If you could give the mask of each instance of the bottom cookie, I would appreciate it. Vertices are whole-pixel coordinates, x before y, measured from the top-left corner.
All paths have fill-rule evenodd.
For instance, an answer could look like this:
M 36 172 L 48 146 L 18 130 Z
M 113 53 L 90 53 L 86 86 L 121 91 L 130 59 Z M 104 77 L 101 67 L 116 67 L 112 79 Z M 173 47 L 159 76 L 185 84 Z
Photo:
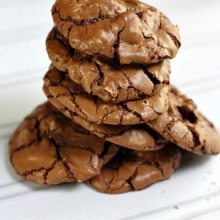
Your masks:
M 166 147 L 161 150 L 157 151 L 147 152 L 125 151 L 121 151 L 107 164 L 103 167 L 101 173 L 90 180 L 89 182 L 97 191 L 105 193 L 113 194 L 122 193 L 139 190 L 143 189 L 155 183 L 169 178 L 179 166 L 181 161 L 181 154 L 179 150 L 174 146 L 169 143 Z
M 9 144 L 10 159 L 13 166 L 19 175 L 26 179 L 39 184 L 58 184 L 66 182 L 85 181 L 100 173 L 101 167 L 116 155 L 118 148 L 116 145 L 108 143 L 101 139 L 95 136 L 90 134 L 85 130 L 64 116 L 48 103 L 46 103 L 36 108 L 29 116 L 28 115 L 11 137 Z

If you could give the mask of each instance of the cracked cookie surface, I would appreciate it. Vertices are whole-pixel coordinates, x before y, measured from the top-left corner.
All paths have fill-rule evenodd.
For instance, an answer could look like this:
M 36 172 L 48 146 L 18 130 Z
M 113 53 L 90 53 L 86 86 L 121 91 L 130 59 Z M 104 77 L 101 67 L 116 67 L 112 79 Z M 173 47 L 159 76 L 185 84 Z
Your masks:
M 161 91 L 153 96 L 139 100 L 123 102 L 124 103 L 108 103 L 104 102 L 96 97 L 90 96 L 82 89 L 82 87 L 74 83 L 69 77 L 67 73 L 59 71 L 52 65 L 50 69 L 47 73 L 44 78 L 44 86 L 45 90 L 49 92 L 52 97 L 57 99 L 61 103 L 68 109 L 72 112 L 77 114 L 82 117 L 88 121 L 98 124 L 123 125 L 133 125 L 142 123 L 157 118 L 161 114 L 168 110 L 168 86 L 164 87 Z
M 174 171 L 179 167 L 181 160 L 181 154 L 179 150 L 176 146 L 168 146 L 172 144 L 169 144 L 161 150 L 152 152 L 137 152 L 128 150 L 125 152 L 120 151 L 112 160 L 103 167 L 101 173 L 88 181 L 96 190 L 100 192 L 113 194 L 122 193 L 139 190 L 143 189 L 157 182 L 170 178 Z
M 105 140 L 123 147 L 135 150 L 142 151 L 152 151 L 160 149 L 164 147 L 167 141 L 155 132 L 148 126 L 146 124 L 142 124 L 133 126 L 124 126 L 120 125 L 116 126 L 100 124 L 93 123 L 86 120 L 77 114 L 72 112 L 68 109 L 61 103 L 55 98 L 50 95 L 49 91 L 44 88 L 45 93 L 48 97 L 49 102 L 56 108 L 66 116 L 87 130 L 92 134 L 94 134 L 99 137 Z
M 105 102 L 113 102 L 117 103 L 132 100 L 139 99 L 156 94 L 163 88 L 169 84 L 170 74 L 170 61 L 166 59 L 156 64 L 145 66 L 147 65 L 125 65 L 121 66 L 114 63 L 104 62 L 96 58 L 84 58 L 73 49 L 72 49 L 68 43 L 54 27 L 47 37 L 46 44 L 48 55 L 55 67 L 60 70 L 68 73 L 69 77 L 77 84 L 81 85 L 84 90 L 90 95 L 97 96 Z
M 172 24 L 170 20 L 162 13 L 153 7 L 138 1 L 118 0 L 57 0 L 52 9 L 52 14 L 55 25 L 62 34 L 69 42 L 72 47 L 85 54 L 116 60 L 119 64 L 139 63 L 143 63 L 147 64 L 156 63 L 166 58 L 171 58 L 175 57 L 180 46 L 180 38 L 178 28 Z
M 187 150 L 197 154 L 206 154 L 211 155 L 220 153 L 220 135 L 215 128 L 213 124 L 200 113 L 197 107 L 193 101 L 184 95 L 179 91 L 176 88 L 172 87 L 169 96 L 169 109 L 167 113 L 162 114 L 156 119 L 147 123 L 154 129 L 166 139 Z
M 48 103 L 45 103 L 38 107 L 28 116 L 24 120 L 16 130 L 12 136 L 9 143 L 10 159 L 13 166 L 18 174 L 24 178 L 39 184 L 45 184 L 45 185 L 65 183 L 66 182 L 85 181 L 94 176 L 99 174 L 101 167 L 105 164 L 117 153 L 118 149 L 116 145 L 108 143 L 101 139 L 93 135 L 67 118 Z

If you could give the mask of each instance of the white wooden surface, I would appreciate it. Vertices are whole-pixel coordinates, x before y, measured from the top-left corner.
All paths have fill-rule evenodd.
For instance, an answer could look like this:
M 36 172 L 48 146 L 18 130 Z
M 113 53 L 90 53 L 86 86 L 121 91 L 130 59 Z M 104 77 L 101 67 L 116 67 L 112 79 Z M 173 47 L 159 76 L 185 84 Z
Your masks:
M 189 159 L 177 173 L 170 180 L 155 185 L 143 191 L 121 195 L 111 196 L 98 193 L 83 184 L 73 184 L 47 188 L 41 187 L 24 182 L 15 175 L 8 161 L 7 147 L 8 137 L 21 119 L 38 104 L 45 100 L 42 90 L 42 78 L 49 64 L 44 45 L 45 38 L 52 25 L 50 10 L 53 0 L 0 0 L 0 129 L 0 219 L 63 219 L 177 219 L 192 219 L 197 220 L 220 219 L 220 157 L 197 157 L 189 156 Z M 219 59 L 220 43 L 220 0 L 186 0 L 182 1 L 176 0 L 149 0 L 148 2 L 163 10 L 180 28 L 183 42 L 182 47 L 177 57 L 172 64 L 172 79 L 175 84 L 194 99 L 202 111 L 220 128 L 220 63 Z

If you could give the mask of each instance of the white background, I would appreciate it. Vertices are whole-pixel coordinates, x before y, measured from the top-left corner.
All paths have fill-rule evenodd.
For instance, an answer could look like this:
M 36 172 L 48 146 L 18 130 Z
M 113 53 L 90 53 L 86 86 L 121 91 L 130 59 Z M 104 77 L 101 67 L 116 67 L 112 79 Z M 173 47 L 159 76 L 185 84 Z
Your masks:
M 54 0 L 0 0 L 0 140 L 0 219 L 71 219 L 172 219 L 220 219 L 220 157 L 195 157 L 191 156 L 183 163 L 183 167 L 168 181 L 162 182 L 140 192 L 130 193 L 122 195 L 111 196 L 101 194 L 82 184 L 72 184 L 48 188 L 40 187 L 24 182 L 15 175 L 8 162 L 7 147 L 8 137 L 21 119 L 36 106 L 46 100 L 42 91 L 42 78 L 50 63 L 45 52 L 45 38 L 52 25 L 50 10 Z M 179 26 L 182 38 L 182 46 L 178 55 L 172 62 L 172 82 L 196 101 L 200 109 L 220 128 L 220 4 L 220 0 L 149 0 L 148 2 L 168 14 L 172 21 Z

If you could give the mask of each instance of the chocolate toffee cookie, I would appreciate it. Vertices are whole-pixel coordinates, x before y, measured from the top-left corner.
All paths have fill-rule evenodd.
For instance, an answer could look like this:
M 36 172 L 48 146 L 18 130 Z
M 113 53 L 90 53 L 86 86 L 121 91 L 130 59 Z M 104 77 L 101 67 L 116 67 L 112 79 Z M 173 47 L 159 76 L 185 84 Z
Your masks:
M 88 121 L 76 114 L 67 109 L 65 106 L 56 99 L 50 96 L 48 91 L 45 90 L 45 92 L 48 96 L 50 103 L 66 116 L 87 130 L 91 133 L 105 140 L 123 147 L 135 150 L 142 151 L 152 151 L 160 149 L 164 147 L 167 141 L 155 132 L 148 126 L 145 124 L 134 126 L 115 126 L 99 124 L 93 123 Z
M 51 96 L 56 99 L 72 112 L 77 114 L 82 117 L 88 121 L 100 124 L 123 125 L 130 125 L 139 124 L 157 118 L 161 114 L 168 110 L 168 86 L 164 87 L 161 91 L 153 96 L 139 100 L 123 102 L 124 103 L 108 103 L 104 102 L 96 97 L 90 96 L 78 85 L 73 82 L 69 77 L 67 73 L 58 70 L 52 66 L 44 78 L 44 86 Z
M 175 57 L 180 46 L 180 38 L 178 28 L 172 24 L 168 18 L 162 13 L 153 7 L 138 1 L 120 0 L 83 0 L 79 1 L 75 0 L 57 0 L 52 9 L 52 14 L 55 25 L 62 34 L 69 42 L 72 47 L 83 53 L 104 58 L 116 60 L 121 64 L 138 63 L 146 63 L 144 64 L 156 63 L 166 58 L 171 58 Z
M 101 192 L 114 194 L 118 193 L 122 193 L 139 190 L 143 189 L 155 183 L 169 178 L 180 165 L 181 158 L 181 154 L 179 150 L 174 146 L 165 146 L 162 150 L 151 152 L 137 152 L 133 151 L 119 152 L 117 156 L 113 158 L 110 162 L 103 167 L 101 173 L 90 180 L 89 183 L 97 190 Z
M 110 144 L 99 138 L 90 134 L 85 130 L 55 110 L 49 103 L 45 103 L 34 110 L 35 111 L 24 119 L 24 120 L 11 137 L 9 145 L 11 163 L 19 175 L 28 180 L 41 184 L 58 184 L 66 182 L 84 181 L 98 174 L 99 174 L 101 167 L 111 159 L 118 152 L 118 147 L 113 144 Z
M 67 72 L 70 78 L 77 84 L 81 85 L 88 95 L 97 96 L 105 102 L 115 102 L 115 103 L 138 99 L 154 95 L 167 85 L 169 84 L 170 74 L 170 61 L 166 59 L 156 64 L 146 66 L 138 64 L 134 65 L 125 65 L 121 66 L 114 63 L 108 63 L 96 58 L 82 58 L 79 53 L 72 49 L 66 40 L 59 33 L 55 27 L 49 34 L 46 42 L 47 50 L 49 57 L 56 68 L 64 72 Z
M 216 154 L 220 153 L 220 136 L 214 127 L 212 123 L 208 120 L 198 111 L 197 107 L 193 101 L 181 93 L 176 89 L 172 86 L 169 96 L 170 103 L 168 112 L 161 115 L 156 119 L 148 123 L 148 124 L 166 139 L 185 149 L 194 153 L 201 154 Z

